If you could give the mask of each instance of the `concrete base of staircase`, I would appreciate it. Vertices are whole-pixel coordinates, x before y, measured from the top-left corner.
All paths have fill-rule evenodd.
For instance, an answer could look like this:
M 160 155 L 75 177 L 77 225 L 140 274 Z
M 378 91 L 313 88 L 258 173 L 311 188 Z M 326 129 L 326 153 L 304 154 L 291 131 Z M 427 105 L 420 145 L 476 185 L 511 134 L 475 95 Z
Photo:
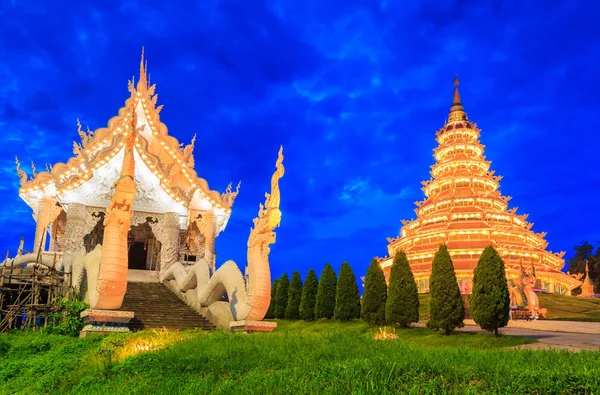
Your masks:
M 230 322 L 230 328 L 232 332 L 244 332 L 248 333 L 259 332 L 270 332 L 274 330 L 277 326 L 277 322 L 263 321 L 254 321 L 245 320 L 241 321 L 234 321 Z

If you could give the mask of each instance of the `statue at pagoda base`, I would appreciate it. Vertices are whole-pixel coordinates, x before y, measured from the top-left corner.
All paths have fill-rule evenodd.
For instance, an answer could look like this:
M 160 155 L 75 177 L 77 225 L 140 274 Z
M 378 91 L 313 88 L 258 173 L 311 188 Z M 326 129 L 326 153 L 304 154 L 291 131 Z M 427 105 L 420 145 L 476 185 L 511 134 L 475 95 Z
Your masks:
M 271 192 L 265 194 L 266 200 L 265 205 L 261 205 L 248 239 L 246 279 L 237 264 L 231 260 L 227 261 L 211 275 L 211 263 L 203 258 L 191 267 L 179 262 L 167 269 L 160 280 L 197 311 L 220 322 L 218 326 L 227 326 L 230 330 L 251 332 L 262 331 L 270 332 L 276 327 L 276 323 L 262 321 L 270 305 L 271 291 L 271 279 L 269 261 L 270 245 L 277 241 L 274 229 L 280 225 L 281 213 L 279 208 L 280 194 L 278 182 L 284 173 L 282 147 L 280 149 L 275 172 L 272 177 Z M 227 296 L 228 302 L 222 302 L 223 296 Z
M 508 281 L 508 286 L 510 297 L 510 305 L 512 310 L 528 310 L 532 317 L 536 319 L 545 317 L 547 313 L 547 309 L 539 307 L 539 300 L 534 288 L 537 279 L 536 278 L 535 273 L 527 273 L 521 264 L 520 269 L 521 269 L 519 277 L 510 279 Z

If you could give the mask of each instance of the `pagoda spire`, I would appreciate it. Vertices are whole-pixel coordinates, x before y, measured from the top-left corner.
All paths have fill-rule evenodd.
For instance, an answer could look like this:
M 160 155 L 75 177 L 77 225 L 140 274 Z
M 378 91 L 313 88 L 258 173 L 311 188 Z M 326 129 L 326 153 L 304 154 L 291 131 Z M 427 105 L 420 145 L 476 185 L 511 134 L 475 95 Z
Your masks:
M 458 89 L 459 83 L 458 75 L 456 75 L 454 81 L 454 93 L 452 106 L 450 110 L 450 113 L 448 117 L 448 122 L 463 120 L 468 120 L 463 106 L 461 102 L 459 91 Z
M 581 287 L 582 293 L 581 291 L 581 296 L 595 295 L 594 289 L 594 285 L 592 281 L 591 280 L 589 272 L 589 261 L 586 260 L 585 278 Z
M 137 91 L 146 90 L 148 86 L 147 81 L 147 62 L 145 65 L 144 58 L 144 47 L 142 47 L 142 51 L 140 65 L 140 75 L 139 80 L 137 86 Z

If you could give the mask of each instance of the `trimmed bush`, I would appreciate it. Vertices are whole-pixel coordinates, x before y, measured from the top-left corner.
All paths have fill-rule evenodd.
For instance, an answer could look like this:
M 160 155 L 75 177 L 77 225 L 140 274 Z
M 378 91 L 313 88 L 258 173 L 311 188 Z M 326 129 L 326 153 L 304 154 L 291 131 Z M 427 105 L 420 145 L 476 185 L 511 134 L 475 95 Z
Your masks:
M 285 312 L 287 307 L 288 302 L 288 298 L 289 286 L 290 285 L 287 273 L 284 273 L 282 277 L 279 280 L 277 289 L 276 298 L 275 317 L 282 320 L 285 316 Z
M 360 297 L 355 276 L 350 266 L 347 262 L 343 262 L 339 274 L 339 275 L 336 293 L 336 305 L 334 313 L 334 319 L 342 321 L 348 321 L 354 319 L 360 318 L 360 311 L 361 307 L 360 302 Z
M 89 308 L 89 305 L 83 301 L 83 296 L 80 294 L 76 294 L 73 299 L 63 298 L 55 298 L 52 303 L 55 311 L 49 315 L 49 319 L 48 324 L 44 327 L 44 331 L 47 333 L 77 337 L 84 326 L 84 322 L 80 315 L 81 312 Z
M 386 320 L 389 324 L 398 326 L 404 328 L 409 327 L 411 323 L 418 322 L 419 318 L 419 304 L 418 291 L 411 268 L 405 253 L 401 251 L 396 254 L 391 268 L 388 289 L 388 296 L 386 304 Z
M 482 254 L 474 271 L 473 285 L 473 289 L 472 293 L 469 297 L 469 307 L 474 320 L 483 329 L 492 332 L 498 337 L 498 328 L 506 326 L 509 319 L 510 303 L 510 299 L 503 260 L 492 246 L 487 246 Z
M 277 291 L 277 287 L 279 280 L 280 279 L 275 279 L 273 282 L 271 289 L 271 293 L 270 304 L 267 312 L 265 316 L 265 318 L 275 318 L 276 300 Z
M 373 259 L 367 271 L 365 281 L 361 310 L 361 318 L 367 322 L 378 325 L 383 325 L 386 323 L 385 316 L 387 293 L 387 288 L 384 274 L 380 265 L 376 259 Z
M 315 271 L 312 269 L 310 269 L 306 278 L 302 291 L 301 301 L 299 310 L 300 316 L 303 320 L 310 321 L 315 319 L 315 311 L 316 299 L 318 288 L 318 280 Z
M 298 271 L 294 271 L 292 277 L 289 289 L 288 296 L 288 302 L 285 313 L 285 318 L 295 320 L 300 318 L 299 312 L 299 308 L 301 300 L 302 290 L 302 283 L 300 274 Z
M 322 272 L 320 280 L 318 285 L 318 289 L 316 297 L 315 312 L 315 319 L 325 318 L 330 319 L 333 317 L 335 308 L 337 282 L 336 275 L 330 264 L 327 264 Z
M 463 322 L 465 314 L 463 301 L 460 292 L 451 258 L 445 245 L 441 245 L 433 260 L 432 267 L 432 271 L 429 282 L 430 290 L 430 319 L 427 323 L 427 327 L 431 329 L 443 329 L 445 334 L 448 335 L 455 329 L 465 326 Z

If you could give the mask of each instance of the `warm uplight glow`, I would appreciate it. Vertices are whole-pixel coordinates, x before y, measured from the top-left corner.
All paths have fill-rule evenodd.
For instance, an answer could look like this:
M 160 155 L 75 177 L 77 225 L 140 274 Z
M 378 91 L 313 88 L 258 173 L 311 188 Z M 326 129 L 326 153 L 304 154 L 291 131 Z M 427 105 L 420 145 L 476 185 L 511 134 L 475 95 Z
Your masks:
M 142 332 L 133 336 L 120 348 L 116 350 L 116 355 L 118 360 L 122 360 L 128 357 L 144 352 L 152 352 L 161 350 L 167 348 L 175 343 L 190 337 L 190 334 L 182 334 L 181 332 L 164 329 L 159 330 L 153 330 L 149 332 Z
M 387 331 L 389 330 L 385 327 L 383 328 L 379 328 L 378 332 L 373 336 L 374 341 L 375 340 L 392 340 L 397 339 L 400 337 L 395 333 L 395 329 L 392 328 L 391 331 Z

